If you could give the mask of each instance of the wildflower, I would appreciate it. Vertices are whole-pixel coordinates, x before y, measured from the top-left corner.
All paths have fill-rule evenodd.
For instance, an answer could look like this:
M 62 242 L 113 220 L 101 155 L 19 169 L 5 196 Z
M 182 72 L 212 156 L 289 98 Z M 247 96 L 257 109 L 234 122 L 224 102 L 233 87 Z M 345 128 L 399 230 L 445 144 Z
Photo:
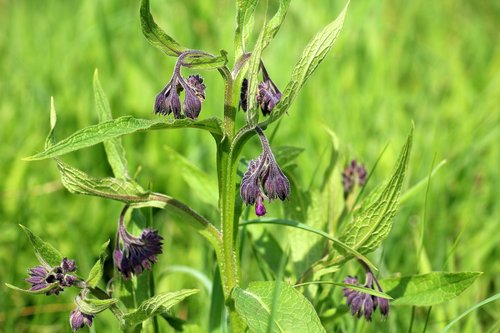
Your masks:
M 366 168 L 362 164 L 360 165 L 356 160 L 352 160 L 350 164 L 344 170 L 342 174 L 342 183 L 344 190 L 344 196 L 346 197 L 352 192 L 355 185 L 361 186 L 365 185 L 366 181 L 367 173 Z
M 389 304 L 388 299 L 371 295 L 364 292 L 348 288 L 343 288 L 343 293 L 346 298 L 346 304 L 350 307 L 352 315 L 360 318 L 363 314 L 367 321 L 371 321 L 372 314 L 379 306 L 380 312 L 385 319 L 389 315 Z M 383 291 L 378 281 L 369 268 L 364 262 L 360 261 L 365 269 L 365 283 L 363 287 L 383 292 Z M 354 285 L 360 285 L 356 277 L 347 276 L 343 283 Z
M 78 307 L 70 313 L 70 324 L 73 331 L 75 332 L 85 326 L 91 327 L 93 323 L 93 319 L 95 318 L 95 314 L 89 314 L 82 312 L 80 308 Z
M 240 93 L 240 100 L 239 105 L 243 110 L 245 112 L 247 111 L 248 105 L 248 88 L 249 90 L 248 83 L 248 79 L 246 78 L 244 78 L 242 82 Z
M 255 209 L 256 215 L 261 216 L 266 215 L 266 210 L 264 204 L 264 199 L 272 200 L 279 198 L 283 201 L 289 196 L 290 188 L 289 182 L 287 178 L 283 173 L 279 167 L 270 148 L 269 144 L 264 134 L 260 128 L 256 126 L 256 130 L 261 140 L 263 151 L 259 157 L 249 162 L 249 166 L 242 179 L 240 187 L 240 195 L 244 203 L 248 205 L 255 205 Z
M 281 100 L 282 94 L 274 83 L 270 78 L 262 62 L 261 65 L 263 77 L 263 81 L 259 83 L 258 88 L 257 101 L 261 108 L 262 112 L 264 116 L 269 115 L 277 103 Z
M 28 270 L 30 277 L 25 280 L 32 284 L 30 290 L 33 291 L 46 290 L 46 295 L 58 294 L 65 289 L 63 287 L 70 287 L 76 283 L 77 279 L 74 275 L 67 274 L 76 271 L 75 260 L 68 260 L 67 258 L 63 258 L 60 266 L 52 267 L 48 267 L 45 265 L 36 266 Z
M 171 79 L 159 94 L 156 96 L 154 108 L 155 112 L 164 115 L 174 114 L 174 118 L 178 119 L 182 118 L 181 109 L 180 94 L 183 90 L 185 93 L 182 109 L 185 116 L 193 119 L 197 118 L 201 110 L 201 105 L 205 98 L 205 89 L 206 87 L 200 75 L 190 75 L 186 80 L 181 76 L 180 71 L 184 57 L 194 52 L 195 51 L 187 51 L 180 56 L 177 62 Z
M 184 114 L 188 117 L 192 119 L 196 119 L 201 111 L 201 104 L 205 99 L 205 90 L 206 86 L 203 83 L 203 79 L 198 75 L 191 75 L 188 79 L 186 85 L 182 80 L 181 83 L 185 90 L 185 97 L 183 106 Z
M 119 224 L 116 236 L 115 248 L 113 256 L 115 265 L 125 279 L 131 278 L 132 274 L 139 275 L 144 269 L 151 270 L 151 263 L 155 263 L 157 260 L 157 255 L 162 253 L 162 242 L 163 238 L 158 234 L 158 231 L 147 228 L 143 230 L 140 236 L 136 237 L 130 234 L 126 229 L 123 222 L 124 216 L 128 207 L 127 205 L 120 214 Z M 120 239 L 121 239 L 124 246 L 120 247 Z

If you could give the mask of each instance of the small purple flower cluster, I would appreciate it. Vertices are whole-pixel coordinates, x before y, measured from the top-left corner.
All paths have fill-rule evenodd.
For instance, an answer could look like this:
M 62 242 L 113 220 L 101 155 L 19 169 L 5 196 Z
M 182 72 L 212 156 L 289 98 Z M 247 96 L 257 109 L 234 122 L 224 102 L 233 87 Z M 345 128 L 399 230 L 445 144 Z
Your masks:
M 363 164 L 358 164 L 357 160 L 352 160 L 350 164 L 345 168 L 342 174 L 342 183 L 344 191 L 344 196 L 347 197 L 352 191 L 355 185 L 362 186 L 366 184 L 367 173 L 366 169 Z
M 163 238 L 160 236 L 157 230 L 153 230 L 148 228 L 142 231 L 141 235 L 138 237 L 131 235 L 126 229 L 124 223 L 124 216 L 128 207 L 126 206 L 120 215 L 119 224 L 116 236 L 115 247 L 113 255 L 115 265 L 125 279 L 131 278 L 133 273 L 137 275 L 143 272 L 144 269 L 151 270 L 151 264 L 157 262 L 157 255 L 162 253 Z M 121 239 L 124 246 L 120 247 L 120 239 Z
M 266 198 L 270 201 L 278 198 L 283 201 L 289 196 L 290 190 L 290 185 L 288 180 L 279 167 L 270 148 L 269 143 L 261 129 L 256 126 L 256 130 L 261 140 L 263 151 L 259 157 L 249 162 L 249 166 L 242 179 L 240 189 L 240 194 L 244 203 L 248 205 L 255 205 L 255 211 L 257 216 L 262 216 L 266 214 L 266 210 L 263 203 Z
M 65 287 L 70 287 L 78 280 L 74 275 L 68 274 L 76 271 L 75 260 L 68 260 L 67 258 L 63 258 L 60 266 L 52 267 L 48 267 L 45 265 L 40 265 L 28 270 L 30 277 L 25 280 L 32 284 L 30 290 L 32 291 L 47 290 L 46 295 L 58 294 L 63 291 Z
M 361 291 L 348 288 L 343 288 L 343 293 L 347 300 L 347 304 L 351 310 L 351 314 L 360 318 L 363 314 L 367 321 L 371 321 L 372 314 L 378 307 L 382 316 L 385 318 L 389 315 L 389 301 L 385 298 L 372 295 Z M 375 285 L 379 292 L 383 292 L 383 291 L 378 281 L 369 268 L 365 265 L 363 265 L 366 269 L 366 280 L 363 287 L 375 290 Z M 348 276 L 344 281 L 344 283 L 355 285 L 360 285 L 356 277 Z
M 95 318 L 95 314 L 91 314 L 83 313 L 79 307 L 78 307 L 70 313 L 70 324 L 73 331 L 75 332 L 85 326 L 91 327 L 93 323 L 93 319 Z
M 264 116 L 269 115 L 276 105 L 281 99 L 282 95 L 278 88 L 271 79 L 267 71 L 262 62 L 261 61 L 261 66 L 263 79 L 258 86 L 258 92 L 256 98 L 258 105 L 259 105 Z M 248 81 L 245 77 L 242 82 L 240 94 L 240 107 L 244 110 L 242 111 L 247 111 L 248 105 Z

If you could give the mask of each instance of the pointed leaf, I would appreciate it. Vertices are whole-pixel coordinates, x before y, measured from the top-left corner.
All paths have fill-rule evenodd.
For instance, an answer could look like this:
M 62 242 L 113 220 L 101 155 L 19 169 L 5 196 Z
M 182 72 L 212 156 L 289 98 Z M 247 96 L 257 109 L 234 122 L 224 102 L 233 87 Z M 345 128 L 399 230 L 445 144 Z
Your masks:
M 316 34 L 305 48 L 300 59 L 294 68 L 290 80 L 285 89 L 280 104 L 279 102 L 265 123 L 267 125 L 279 119 L 288 109 L 302 87 L 310 75 L 314 72 L 317 67 L 326 56 L 335 43 L 342 28 L 349 3 L 349 1 L 337 18 Z
M 40 262 L 45 264 L 50 267 L 56 267 L 60 265 L 62 261 L 63 257 L 61 253 L 48 243 L 44 241 L 39 237 L 32 233 L 32 231 L 26 227 L 22 225 L 20 225 L 27 235 L 34 249 L 36 255 Z
M 129 116 L 125 116 L 116 119 L 89 126 L 78 131 L 66 138 L 49 147 L 44 151 L 23 160 L 40 160 L 55 157 L 100 143 L 124 135 L 140 131 L 164 129 L 185 128 L 195 128 L 204 129 L 216 135 L 223 136 L 220 119 L 214 118 L 210 118 L 198 121 L 185 118 L 171 121 L 158 119 L 156 120 L 140 119 Z
M 258 0 L 237 0 L 237 26 L 235 32 L 234 44 L 235 52 L 235 59 L 238 59 L 244 52 L 245 46 L 247 41 L 250 36 L 253 25 L 253 16 Z
M 109 239 L 108 241 L 104 243 L 101 247 L 99 258 L 91 270 L 88 277 L 87 276 L 86 282 L 89 287 L 96 287 L 103 275 L 104 263 L 107 256 L 107 252 L 106 254 L 108 243 L 109 245 Z
M 245 321 L 252 332 L 258 333 L 277 332 L 293 332 L 310 333 L 325 332 L 315 311 L 311 303 L 300 293 L 292 287 L 282 282 L 266 281 L 268 282 L 252 282 L 247 289 L 235 288 L 232 293 L 235 303 L 236 310 Z
M 103 142 L 108 161 L 113 171 L 114 177 L 126 179 L 130 178 L 128 172 L 127 161 L 125 155 L 125 150 L 123 147 L 121 138 L 117 137 L 117 138 L 110 139 Z M 93 83 L 95 100 L 96 107 L 100 123 L 107 121 L 113 120 L 109 102 L 103 90 L 98 77 L 98 72 L 96 68 L 94 75 Z
M 75 302 L 82 312 L 89 314 L 97 314 L 109 308 L 118 302 L 118 299 L 114 298 L 102 299 L 84 299 L 80 297 L 76 297 Z
M 348 224 L 340 236 L 340 240 L 350 247 L 355 249 L 364 254 L 374 251 L 388 235 L 392 227 L 392 220 L 397 210 L 399 203 L 399 198 L 409 159 L 412 142 L 412 129 L 402 150 L 395 168 L 393 175 L 386 185 L 380 187 L 375 190 L 361 203 L 361 208 L 354 215 L 353 221 Z M 337 264 L 352 257 L 351 255 L 339 254 L 332 261 Z
M 187 48 L 181 45 L 170 36 L 163 31 L 156 23 L 153 18 L 150 12 L 150 5 L 149 0 L 142 0 L 141 2 L 140 15 L 142 31 L 147 40 L 154 46 L 162 51 L 166 54 L 170 56 L 178 56 L 183 52 L 187 50 Z
M 283 169 L 287 166 L 293 163 L 300 155 L 304 150 L 304 148 L 289 146 L 280 146 L 276 147 L 273 147 L 273 152 L 277 162 L 279 166 Z
M 55 144 L 55 137 L 54 132 L 57 121 L 57 116 L 55 108 L 54 97 L 51 97 L 50 121 L 50 130 L 47 136 L 45 143 L 45 149 L 46 149 L 54 144 Z
M 27 289 L 23 289 L 16 286 L 12 285 L 8 283 L 5 283 L 5 286 L 16 291 L 22 292 L 28 294 L 44 294 L 46 293 L 53 288 L 54 288 L 54 285 L 48 285 L 45 288 L 33 291 L 34 290 Z
M 228 63 L 227 54 L 226 50 L 220 50 L 221 56 L 216 56 L 206 53 L 201 54 L 197 53 L 188 54 L 182 61 L 182 65 L 191 69 L 206 70 L 215 69 L 223 67 Z
M 445 302 L 454 298 L 460 294 L 472 284 L 483 272 L 461 272 L 457 273 L 443 272 L 432 272 L 427 274 L 385 279 L 380 281 L 383 290 L 395 299 L 390 304 L 397 305 L 426 306 L 430 306 Z
M 258 38 L 252 53 L 249 60 L 248 75 L 248 95 L 247 99 L 248 103 L 247 110 L 247 122 L 251 129 L 257 124 L 259 117 L 259 108 L 256 99 L 252 96 L 257 96 L 258 86 L 259 79 L 258 76 L 261 60 L 261 56 L 263 49 L 266 24 L 264 26 Z
M 194 289 L 185 289 L 181 291 L 161 293 L 145 301 L 134 311 L 123 316 L 123 320 L 125 321 L 125 326 L 132 327 L 149 318 L 167 311 L 173 306 L 177 304 L 189 296 L 198 293 L 198 290 Z

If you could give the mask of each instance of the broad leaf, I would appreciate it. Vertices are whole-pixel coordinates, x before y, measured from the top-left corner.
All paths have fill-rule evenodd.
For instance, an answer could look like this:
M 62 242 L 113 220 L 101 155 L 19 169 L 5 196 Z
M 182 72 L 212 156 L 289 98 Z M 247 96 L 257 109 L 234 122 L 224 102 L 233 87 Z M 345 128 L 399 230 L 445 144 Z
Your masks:
M 103 275 L 104 263 L 107 256 L 106 250 L 109 243 L 109 239 L 108 241 L 104 243 L 101 247 L 101 249 L 98 261 L 95 263 L 90 272 L 86 280 L 87 285 L 93 288 L 93 287 L 97 286 Z
M 237 26 L 235 32 L 234 44 L 235 52 L 235 59 L 238 59 L 244 53 L 245 45 L 248 40 L 250 36 L 254 21 L 253 16 L 258 0 L 237 0 Z
M 102 299 L 95 299 L 76 297 L 75 302 L 79 309 L 83 312 L 89 314 L 97 314 L 109 308 L 118 302 L 118 299 L 114 298 Z
M 56 267 L 60 265 L 62 261 L 63 257 L 61 253 L 48 243 L 44 241 L 39 237 L 32 233 L 32 231 L 26 227 L 22 225 L 20 225 L 28 237 L 34 249 L 36 255 L 40 262 L 50 267 Z
M 430 306 L 445 302 L 454 298 L 460 294 L 472 284 L 483 272 L 461 272 L 457 273 L 445 272 L 432 272 L 427 274 L 393 278 L 384 279 L 379 282 L 385 292 L 395 299 L 390 304 L 397 305 L 426 306 Z
M 333 46 L 342 28 L 349 3 L 349 1 L 337 18 L 316 34 L 305 48 L 300 59 L 294 68 L 290 80 L 285 89 L 280 104 L 279 102 L 265 123 L 267 125 L 279 119 L 288 109 L 302 87 L 308 78 L 315 70 L 328 53 Z
M 227 63 L 228 59 L 227 58 L 227 53 L 224 49 L 220 51 L 221 55 L 219 56 L 215 56 L 207 53 L 199 54 L 198 53 L 188 54 L 182 61 L 182 65 L 189 68 L 194 69 L 206 70 L 219 68 L 224 67 Z
M 5 283 L 5 286 L 16 291 L 34 295 L 37 294 L 44 294 L 48 292 L 50 290 L 54 288 L 54 285 L 47 285 L 45 288 L 33 291 L 33 290 L 19 288 L 19 287 L 12 285 L 8 283 Z
M 163 31 L 156 23 L 153 18 L 150 12 L 150 5 L 149 0 L 142 0 L 141 4 L 140 13 L 142 31 L 147 40 L 154 46 L 161 50 L 166 54 L 170 56 L 178 56 L 183 52 L 187 50 L 187 48 L 181 45 L 170 36 Z
M 355 249 L 364 254 L 374 251 L 388 235 L 392 227 L 392 220 L 397 210 L 399 202 L 399 197 L 409 159 L 412 142 L 412 129 L 402 150 L 395 168 L 393 175 L 387 183 L 373 191 L 361 204 L 361 208 L 354 214 L 353 220 L 346 226 L 339 239 L 350 247 Z M 333 263 L 340 263 L 352 257 L 350 254 L 346 255 L 342 250 L 341 253 L 334 257 Z
M 154 120 L 133 118 L 132 116 L 125 116 L 116 119 L 89 126 L 78 131 L 66 138 L 48 147 L 44 151 L 24 159 L 27 160 L 40 160 L 55 157 L 100 143 L 124 135 L 140 131 L 165 129 L 184 128 L 195 128 L 204 129 L 215 135 L 222 136 L 221 121 L 216 118 L 210 118 L 198 121 L 185 118 L 171 121 L 159 119 Z
M 132 327 L 151 317 L 161 314 L 169 310 L 173 306 L 185 299 L 185 298 L 199 292 L 195 289 L 186 289 L 181 291 L 161 293 L 145 301 L 134 311 L 123 316 L 123 318 L 126 327 Z
M 126 179 L 130 178 L 128 174 L 127 161 L 125 155 L 125 150 L 122 144 L 122 139 L 118 137 L 103 142 L 108 161 L 113 171 L 114 177 Z M 95 101 L 100 123 L 107 121 L 113 120 L 109 102 L 103 90 L 98 77 L 97 68 L 94 73 L 93 85 L 94 89 Z
M 258 333 L 277 332 L 293 332 L 310 333 L 325 332 L 315 311 L 311 303 L 300 293 L 292 287 L 282 282 L 266 281 L 268 282 L 252 282 L 247 289 L 242 289 L 238 286 L 233 290 L 232 297 L 234 298 L 236 310 L 245 321 L 252 332 Z

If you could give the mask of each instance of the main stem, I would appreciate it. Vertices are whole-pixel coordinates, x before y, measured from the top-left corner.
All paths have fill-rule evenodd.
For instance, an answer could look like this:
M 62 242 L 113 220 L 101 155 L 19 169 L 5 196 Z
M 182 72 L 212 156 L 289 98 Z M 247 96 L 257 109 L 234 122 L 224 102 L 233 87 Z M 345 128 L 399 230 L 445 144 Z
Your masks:
M 236 312 L 234 303 L 231 297 L 231 292 L 239 284 L 240 273 L 238 237 L 238 218 L 235 214 L 236 174 L 237 164 L 233 155 L 231 144 L 234 138 L 235 130 L 235 126 L 236 108 L 233 96 L 233 83 L 232 79 L 226 79 L 224 102 L 224 139 L 218 144 L 217 151 L 217 159 L 219 186 L 219 203 L 221 223 L 222 243 L 223 250 L 219 252 L 218 263 L 220 271 L 225 303 L 228 308 L 232 333 L 244 332 L 245 328 L 245 324 Z

